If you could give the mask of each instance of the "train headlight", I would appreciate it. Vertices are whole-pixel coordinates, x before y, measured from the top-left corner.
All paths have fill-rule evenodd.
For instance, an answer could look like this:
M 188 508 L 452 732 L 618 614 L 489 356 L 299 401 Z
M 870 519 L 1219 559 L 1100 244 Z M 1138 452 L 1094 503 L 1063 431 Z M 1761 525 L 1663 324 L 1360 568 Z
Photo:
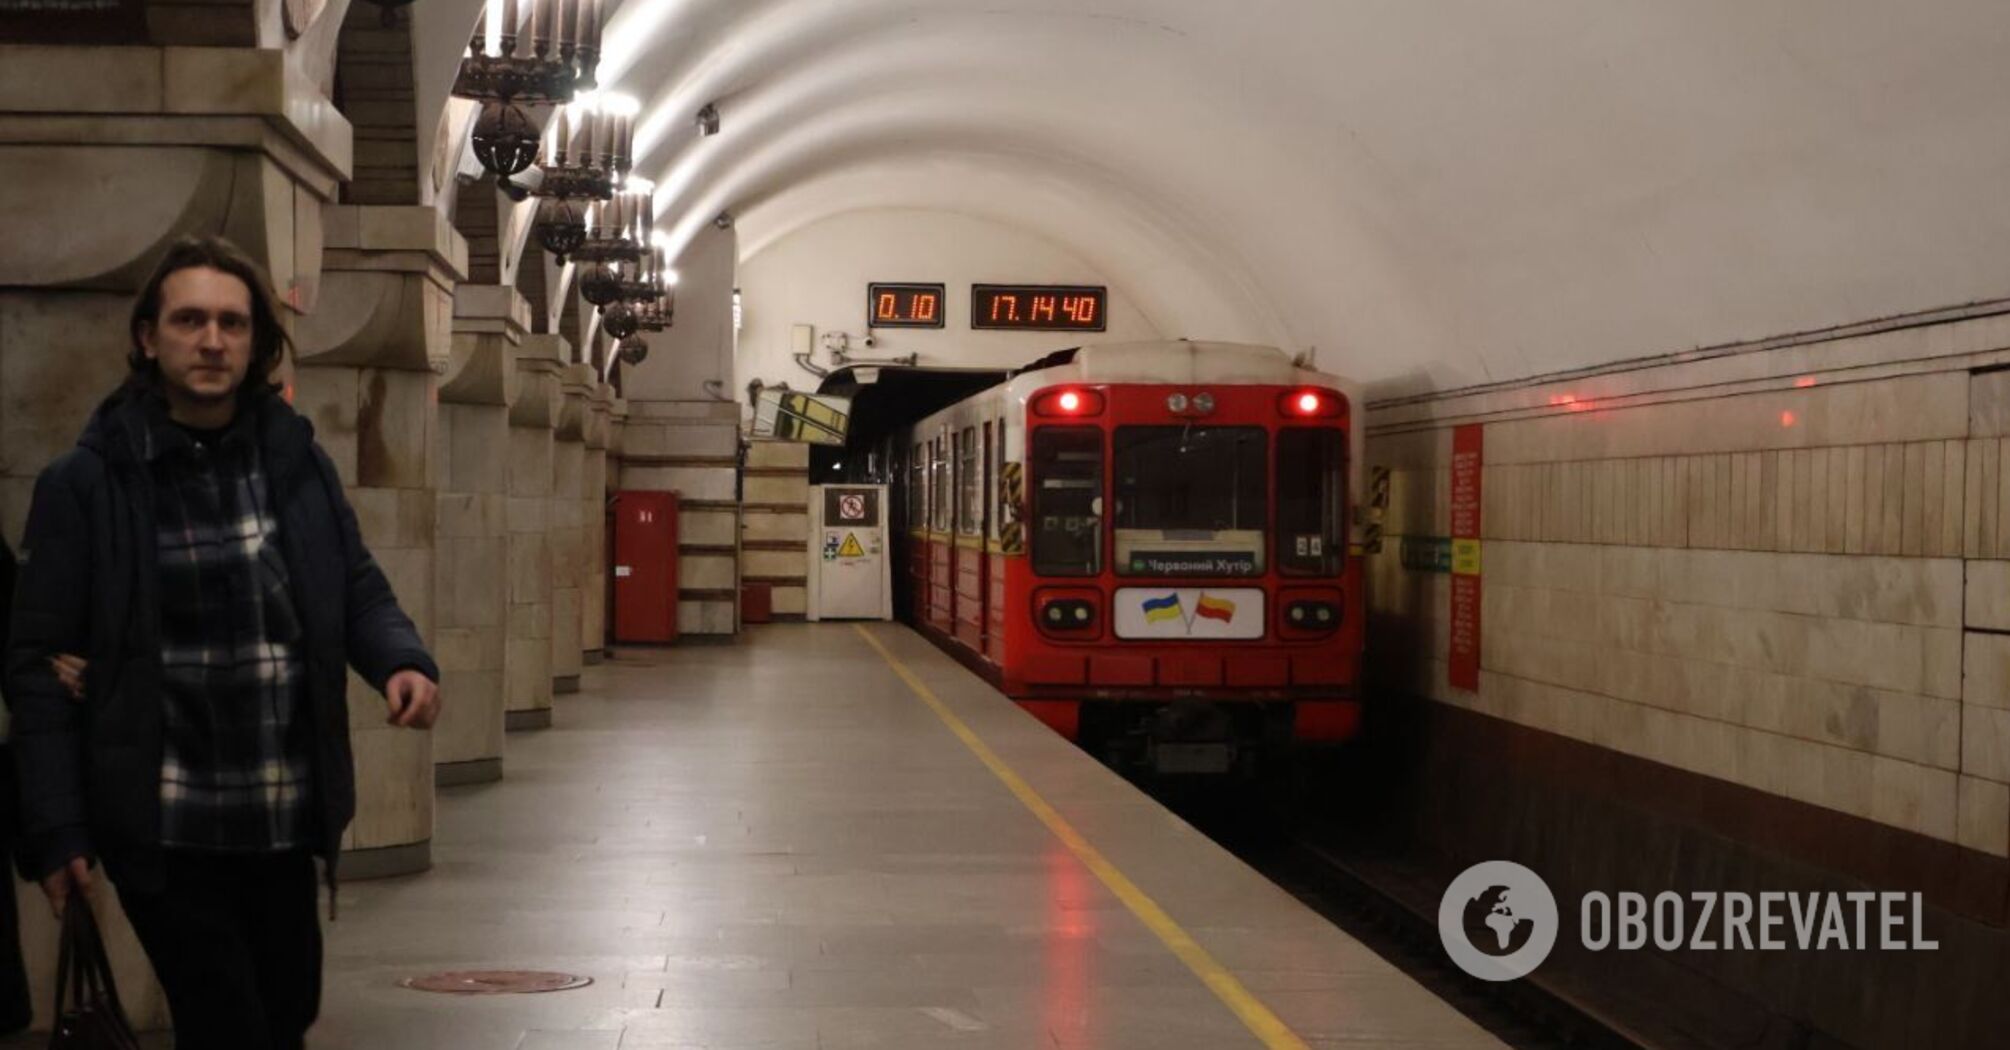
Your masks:
M 1216 408 L 1216 401 L 1210 393 L 1203 392 L 1194 396 L 1192 400 L 1192 406 L 1196 412 L 1203 414 L 1211 413 Z
M 1098 625 L 1099 603 L 1088 595 L 1092 592 L 1075 591 L 1037 597 L 1035 619 L 1042 632 L 1056 637 L 1081 637 L 1092 633 Z
M 1166 403 L 1169 411 L 1176 414 L 1185 412 L 1189 406 L 1189 401 L 1186 395 L 1182 393 L 1173 393 L 1167 397 Z
M 1341 624 L 1343 614 L 1339 605 L 1336 601 L 1310 599 L 1287 600 L 1284 612 L 1284 618 L 1287 625 L 1293 632 L 1321 633 L 1333 630 Z

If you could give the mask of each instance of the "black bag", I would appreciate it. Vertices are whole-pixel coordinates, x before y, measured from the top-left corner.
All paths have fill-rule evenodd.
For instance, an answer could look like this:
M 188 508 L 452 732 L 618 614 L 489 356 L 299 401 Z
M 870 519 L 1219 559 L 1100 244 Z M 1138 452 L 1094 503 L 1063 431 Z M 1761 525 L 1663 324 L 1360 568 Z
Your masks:
M 56 1016 L 49 1045 L 50 1050 L 139 1050 L 139 1044 L 119 1001 L 107 952 L 88 902 L 80 890 L 73 890 L 65 907 L 62 923 L 55 1002 Z

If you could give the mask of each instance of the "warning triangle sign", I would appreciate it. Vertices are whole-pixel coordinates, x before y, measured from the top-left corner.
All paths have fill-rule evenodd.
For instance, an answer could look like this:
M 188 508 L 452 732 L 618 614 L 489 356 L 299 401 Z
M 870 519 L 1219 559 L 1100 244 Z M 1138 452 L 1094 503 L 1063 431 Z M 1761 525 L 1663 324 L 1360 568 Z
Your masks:
M 854 533 L 847 533 L 844 541 L 838 552 L 840 557 L 855 558 L 864 556 L 865 552 Z

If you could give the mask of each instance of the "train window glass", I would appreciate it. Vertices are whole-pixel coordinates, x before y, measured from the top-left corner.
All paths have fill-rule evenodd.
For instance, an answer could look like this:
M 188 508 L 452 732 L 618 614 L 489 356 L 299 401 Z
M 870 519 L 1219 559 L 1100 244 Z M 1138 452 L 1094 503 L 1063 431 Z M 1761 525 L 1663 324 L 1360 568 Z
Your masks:
M 1113 458 L 1115 504 L 1112 514 L 1116 569 L 1123 574 L 1164 576 L 1249 575 L 1264 571 L 1267 510 L 1267 433 L 1261 428 L 1179 426 L 1120 426 L 1115 432 Z
M 958 532 L 968 535 L 980 534 L 982 525 L 982 494 L 981 449 L 975 427 L 965 427 L 960 436 L 960 453 L 958 459 Z
M 1336 428 L 1287 428 L 1279 431 L 1277 453 L 1278 561 L 1281 571 L 1294 574 L 1334 575 L 1340 572 L 1340 558 L 1345 542 L 1344 432 Z
M 939 437 L 931 441 L 930 488 L 931 530 L 945 534 L 951 530 L 950 471 L 951 464 L 943 437 Z
M 1034 573 L 1051 576 L 1089 576 L 1101 572 L 1102 529 L 1103 443 L 1101 430 L 1090 427 L 1043 427 L 1032 431 L 1029 456 L 1033 490 L 1033 527 L 1030 538 Z
M 999 439 L 990 420 L 982 424 L 985 458 L 985 472 L 984 485 L 980 493 L 980 500 L 989 508 L 995 508 L 998 471 L 996 467 Z M 999 516 L 994 509 L 989 516 L 989 522 L 983 531 L 987 538 L 995 538 Z
M 918 443 L 913 446 L 912 457 L 909 465 L 907 490 L 908 512 L 908 523 L 911 528 L 925 528 L 927 523 L 926 486 L 927 457 L 924 445 Z

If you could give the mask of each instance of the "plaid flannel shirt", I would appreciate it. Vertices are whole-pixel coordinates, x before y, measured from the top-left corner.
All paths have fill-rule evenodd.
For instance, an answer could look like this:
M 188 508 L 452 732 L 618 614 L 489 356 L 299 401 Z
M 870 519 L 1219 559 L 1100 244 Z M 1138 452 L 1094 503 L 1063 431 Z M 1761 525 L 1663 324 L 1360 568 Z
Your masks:
M 243 418 L 219 437 L 196 439 L 180 428 L 160 422 L 148 434 L 162 453 L 152 458 L 157 525 L 165 736 L 161 773 L 162 843 L 167 846 L 236 851 L 280 851 L 314 844 L 311 742 L 304 738 L 302 632 L 293 602 L 257 444 Z

